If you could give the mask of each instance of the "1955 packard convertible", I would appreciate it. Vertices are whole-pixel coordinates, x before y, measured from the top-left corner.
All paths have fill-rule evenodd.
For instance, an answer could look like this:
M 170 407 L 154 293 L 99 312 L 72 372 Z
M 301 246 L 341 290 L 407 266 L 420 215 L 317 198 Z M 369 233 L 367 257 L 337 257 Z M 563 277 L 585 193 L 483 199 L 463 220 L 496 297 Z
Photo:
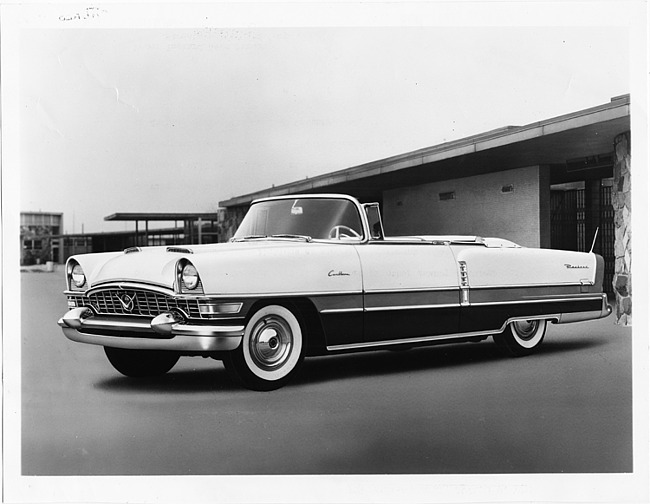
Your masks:
M 378 203 L 362 204 L 352 197 L 341 195 L 296 195 L 255 200 L 230 243 L 190 246 L 130 248 L 122 252 L 76 255 L 66 262 L 68 311 L 58 322 L 69 340 L 103 346 L 109 362 L 122 374 L 132 377 L 153 376 L 168 372 L 181 356 L 202 356 L 222 360 L 226 369 L 244 386 L 256 390 L 271 390 L 284 386 L 298 370 L 304 357 L 364 350 L 402 348 L 450 342 L 479 341 L 490 336 L 506 354 L 520 357 L 534 352 L 542 342 L 548 323 L 566 323 L 606 317 L 612 312 L 602 291 L 604 259 L 596 254 L 521 247 L 504 239 L 469 236 L 430 236 L 384 237 Z

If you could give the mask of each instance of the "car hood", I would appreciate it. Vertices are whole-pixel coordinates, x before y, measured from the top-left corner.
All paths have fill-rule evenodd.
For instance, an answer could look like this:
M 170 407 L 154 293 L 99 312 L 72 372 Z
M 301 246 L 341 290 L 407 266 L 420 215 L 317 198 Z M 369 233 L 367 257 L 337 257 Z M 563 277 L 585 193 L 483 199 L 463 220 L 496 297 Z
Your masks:
M 307 242 L 287 239 L 271 240 L 254 240 L 219 244 L 128 249 L 125 253 L 93 254 L 74 257 L 79 261 L 87 275 L 90 289 L 111 282 L 135 282 L 173 289 L 175 284 L 177 263 L 182 260 L 189 260 L 197 269 L 206 294 L 241 294 L 254 292 L 276 292 L 284 286 L 290 290 L 299 289 L 308 285 L 320 284 L 330 270 L 344 271 L 350 275 L 341 278 L 360 288 L 361 274 L 358 256 L 353 246 L 341 244 Z M 292 285 L 299 282 L 304 285 Z M 339 288 L 345 285 L 331 286 Z

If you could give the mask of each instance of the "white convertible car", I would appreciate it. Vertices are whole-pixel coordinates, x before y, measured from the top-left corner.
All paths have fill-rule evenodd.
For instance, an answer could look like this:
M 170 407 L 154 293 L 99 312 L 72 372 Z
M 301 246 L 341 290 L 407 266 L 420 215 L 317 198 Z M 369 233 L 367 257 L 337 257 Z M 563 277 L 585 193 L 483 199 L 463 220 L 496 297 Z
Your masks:
M 361 204 L 354 198 L 342 195 L 295 195 L 255 200 L 230 243 L 192 246 L 130 248 L 122 252 L 73 255 L 66 264 L 68 312 L 58 321 L 69 340 L 103 346 L 110 363 L 122 374 L 134 377 L 160 375 L 170 370 L 181 356 L 203 356 L 222 360 L 228 372 L 246 387 L 257 390 L 273 390 L 286 384 L 299 368 L 305 356 L 481 340 L 491 336 L 506 353 L 517 357 L 532 353 L 541 345 L 548 323 L 566 323 L 606 317 L 612 312 L 602 291 L 603 259 L 596 254 L 521 247 L 507 240 L 472 236 L 428 236 L 384 237 L 378 204 Z

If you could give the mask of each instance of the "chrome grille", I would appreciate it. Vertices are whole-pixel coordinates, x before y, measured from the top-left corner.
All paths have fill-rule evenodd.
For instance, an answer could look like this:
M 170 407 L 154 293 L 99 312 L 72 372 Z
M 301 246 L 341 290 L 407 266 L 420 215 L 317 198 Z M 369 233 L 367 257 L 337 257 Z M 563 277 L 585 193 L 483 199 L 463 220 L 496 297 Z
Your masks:
M 112 315 L 130 315 L 154 317 L 160 314 L 174 309 L 182 311 L 188 318 L 203 318 L 199 309 L 200 299 L 182 299 L 156 292 L 130 289 L 107 289 L 95 292 L 88 296 L 82 298 L 78 296 L 69 296 L 69 300 L 74 300 L 77 307 L 90 306 L 99 314 Z

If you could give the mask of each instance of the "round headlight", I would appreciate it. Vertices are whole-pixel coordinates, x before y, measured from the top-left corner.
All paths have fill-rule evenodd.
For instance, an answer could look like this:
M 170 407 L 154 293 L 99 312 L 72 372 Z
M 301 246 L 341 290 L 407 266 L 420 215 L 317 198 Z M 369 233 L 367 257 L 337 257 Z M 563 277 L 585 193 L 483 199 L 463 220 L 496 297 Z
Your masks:
M 72 282 L 75 286 L 79 288 L 83 287 L 86 282 L 85 275 L 82 268 L 79 264 L 75 264 L 70 274 Z
M 182 280 L 184 285 L 187 289 L 192 290 L 196 288 L 198 284 L 199 280 L 198 272 L 195 267 L 191 264 L 187 264 L 183 267 L 182 274 Z

